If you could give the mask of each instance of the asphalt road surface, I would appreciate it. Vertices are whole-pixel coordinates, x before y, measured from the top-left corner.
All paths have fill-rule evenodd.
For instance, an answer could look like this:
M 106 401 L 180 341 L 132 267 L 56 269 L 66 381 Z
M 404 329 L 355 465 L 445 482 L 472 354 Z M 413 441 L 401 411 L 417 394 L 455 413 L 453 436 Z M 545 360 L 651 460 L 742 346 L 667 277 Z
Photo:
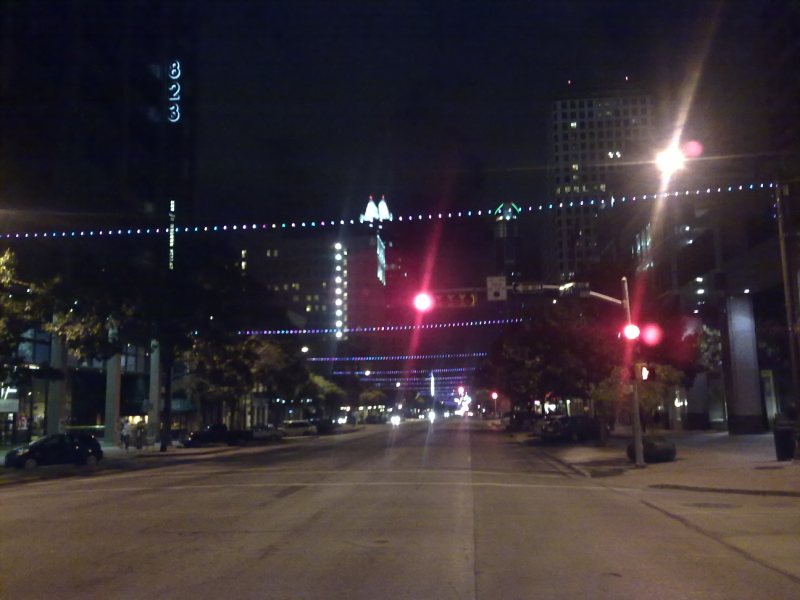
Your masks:
M 0 598 L 145 598 L 149 599 L 258 598 L 382 599 L 623 598 L 800 598 L 800 583 L 792 576 L 763 563 L 674 516 L 640 490 L 618 488 L 573 473 L 532 446 L 515 443 L 508 435 L 468 422 L 406 422 L 397 427 L 373 427 L 345 435 L 287 441 L 279 446 L 241 448 L 145 468 L 97 471 L 91 474 L 4 486 L 0 493 Z

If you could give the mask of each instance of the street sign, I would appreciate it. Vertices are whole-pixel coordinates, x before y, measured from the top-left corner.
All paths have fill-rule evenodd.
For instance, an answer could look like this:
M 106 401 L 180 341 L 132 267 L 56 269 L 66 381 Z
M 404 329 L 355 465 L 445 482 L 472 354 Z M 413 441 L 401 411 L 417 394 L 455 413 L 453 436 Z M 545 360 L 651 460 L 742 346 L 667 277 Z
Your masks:
M 507 301 L 507 284 L 505 276 L 492 276 L 486 278 L 487 288 L 487 301 Z

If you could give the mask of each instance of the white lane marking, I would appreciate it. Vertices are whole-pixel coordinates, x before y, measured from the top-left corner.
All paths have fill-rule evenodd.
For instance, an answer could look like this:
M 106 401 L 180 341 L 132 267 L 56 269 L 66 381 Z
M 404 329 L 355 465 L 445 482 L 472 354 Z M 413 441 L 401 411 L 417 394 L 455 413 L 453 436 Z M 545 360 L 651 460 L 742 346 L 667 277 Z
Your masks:
M 179 467 L 166 467 L 147 474 L 147 478 L 160 477 L 173 477 L 177 476 L 192 477 L 199 475 L 222 474 L 233 475 L 259 473 L 278 475 L 345 474 L 436 474 L 451 474 L 464 475 L 468 474 L 486 476 L 543 477 L 551 477 L 563 479 L 563 473 L 547 472 L 488 471 L 476 471 L 468 469 L 337 469 L 315 469 L 285 470 L 278 468 L 263 468 L 257 467 L 236 469 Z M 119 478 L 123 476 L 137 477 L 143 474 L 141 470 L 122 473 L 106 473 L 108 479 L 112 476 Z M 182 469 L 176 472 L 178 468 Z
M 143 469 L 120 472 L 105 471 L 101 473 L 92 474 L 91 477 L 101 478 L 106 481 L 115 481 L 140 478 L 145 472 L 148 480 L 159 478 L 192 478 L 200 476 L 236 475 L 241 473 L 296 476 L 309 475 L 334 475 L 360 474 L 377 475 L 381 474 L 446 475 L 464 475 L 469 474 L 492 477 L 502 477 L 507 476 L 531 478 L 550 478 L 564 480 L 563 473 L 541 472 L 530 472 L 524 473 L 509 471 L 471 471 L 467 469 L 452 469 L 448 470 L 434 469 L 411 469 L 401 470 L 363 469 L 357 470 L 335 469 L 282 470 L 278 468 L 252 468 L 232 470 L 227 469 L 174 465 L 151 470 Z M 26 484 L 27 487 L 40 487 L 49 485 L 57 481 L 62 489 L 68 485 L 84 486 L 88 479 L 59 479 L 36 481 Z
M 157 487 L 136 486 L 116 487 L 83 487 L 72 490 L 59 490 L 59 494 L 104 493 L 150 491 L 158 493 L 166 491 L 208 490 L 217 489 L 247 488 L 251 489 L 280 488 L 301 486 L 312 488 L 359 487 L 445 487 L 478 488 L 531 489 L 568 489 L 606 492 L 633 491 L 628 488 L 614 488 L 598 486 L 573 485 L 540 484 L 485 482 L 427 482 L 411 481 L 389 482 L 337 482 L 295 481 L 291 482 L 229 483 L 181 485 L 169 485 Z M 22 490 L 14 496 L 20 497 L 40 495 L 34 492 L 27 493 Z

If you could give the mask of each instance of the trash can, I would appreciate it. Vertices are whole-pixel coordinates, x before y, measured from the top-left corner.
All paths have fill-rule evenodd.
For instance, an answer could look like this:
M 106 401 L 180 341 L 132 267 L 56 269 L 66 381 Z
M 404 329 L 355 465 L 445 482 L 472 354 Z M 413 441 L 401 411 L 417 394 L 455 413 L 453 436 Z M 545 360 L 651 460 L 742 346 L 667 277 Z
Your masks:
M 795 452 L 796 442 L 795 435 L 795 430 L 793 426 L 776 424 L 773 428 L 774 442 L 775 443 L 776 457 L 778 461 L 786 461 L 793 460 Z

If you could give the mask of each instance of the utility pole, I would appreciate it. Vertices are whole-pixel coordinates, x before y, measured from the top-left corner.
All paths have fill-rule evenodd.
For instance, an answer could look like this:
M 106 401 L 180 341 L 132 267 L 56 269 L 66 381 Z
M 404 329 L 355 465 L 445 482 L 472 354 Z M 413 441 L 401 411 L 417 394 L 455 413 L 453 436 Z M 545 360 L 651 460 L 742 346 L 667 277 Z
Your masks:
M 800 391 L 800 381 L 798 381 L 798 355 L 796 323 L 796 308 L 794 291 L 795 287 L 792 281 L 786 240 L 787 234 L 785 220 L 785 204 L 783 200 L 784 194 L 788 196 L 788 185 L 777 183 L 775 197 L 778 225 L 779 242 L 787 328 L 789 347 L 792 388 L 791 396 L 796 408 Z M 787 407 L 780 407 L 782 412 Z

